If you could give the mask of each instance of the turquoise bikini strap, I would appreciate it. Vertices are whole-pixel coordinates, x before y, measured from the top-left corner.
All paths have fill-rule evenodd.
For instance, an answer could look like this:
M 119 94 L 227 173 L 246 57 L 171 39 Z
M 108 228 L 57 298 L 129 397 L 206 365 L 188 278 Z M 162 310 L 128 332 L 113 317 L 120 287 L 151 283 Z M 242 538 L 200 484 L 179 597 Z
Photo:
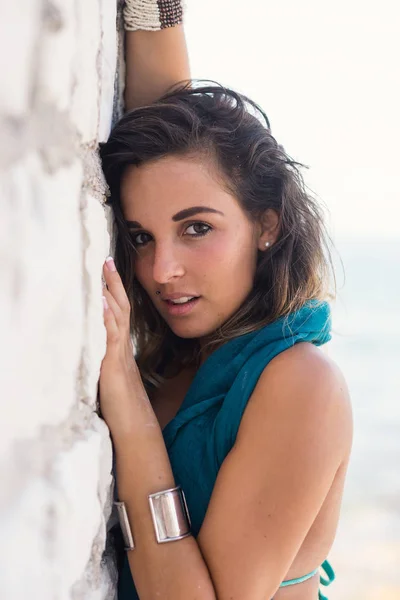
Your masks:
M 335 574 L 333 569 L 327 559 L 322 563 L 321 567 L 325 572 L 327 575 L 329 579 L 324 579 L 321 575 L 320 577 L 320 581 L 323 585 L 327 586 L 331 584 L 335 579 Z
M 327 586 L 335 580 L 335 574 L 329 562 L 326 560 L 321 566 L 327 575 L 329 579 L 325 579 L 324 577 L 320 576 L 320 583 L 325 586 Z M 317 573 L 319 569 L 319 567 L 310 573 L 299 578 L 283 581 L 279 587 L 285 587 L 291 585 L 297 584 L 309 579 Z M 322 594 L 320 589 L 318 595 L 319 600 L 328 600 L 328 598 Z
M 321 575 L 320 578 L 320 583 L 325 586 L 329 585 L 334 581 L 335 577 L 335 573 L 330 564 L 326 559 L 321 566 L 321 567 L 325 572 L 327 575 L 329 579 L 324 579 Z M 321 600 L 329 600 L 326 596 L 322 594 L 320 590 L 319 591 L 318 599 Z
M 315 570 L 310 573 L 299 578 L 288 580 L 282 582 L 279 587 L 284 587 L 295 584 L 300 583 L 310 578 L 316 574 L 320 568 L 316 568 Z

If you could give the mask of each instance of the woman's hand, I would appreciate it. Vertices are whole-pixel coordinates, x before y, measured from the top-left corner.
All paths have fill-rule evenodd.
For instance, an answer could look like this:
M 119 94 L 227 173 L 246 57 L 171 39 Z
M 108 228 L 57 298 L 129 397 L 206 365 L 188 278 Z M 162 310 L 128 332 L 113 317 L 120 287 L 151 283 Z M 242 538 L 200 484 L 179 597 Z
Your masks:
M 99 386 L 100 405 L 101 413 L 113 435 L 124 433 L 134 428 L 139 403 L 143 400 L 145 393 L 143 385 L 133 353 L 133 346 L 130 335 L 130 304 L 120 277 L 116 269 L 112 258 L 108 258 L 103 265 L 103 273 L 108 289 L 103 287 L 104 317 L 104 322 L 107 332 L 107 348 L 101 367 Z

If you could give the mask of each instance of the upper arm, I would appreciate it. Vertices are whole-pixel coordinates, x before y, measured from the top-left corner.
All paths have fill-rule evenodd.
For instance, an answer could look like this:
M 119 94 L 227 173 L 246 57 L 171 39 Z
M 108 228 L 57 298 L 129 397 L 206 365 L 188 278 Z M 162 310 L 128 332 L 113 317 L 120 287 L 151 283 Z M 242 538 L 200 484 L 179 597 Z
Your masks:
M 127 31 L 126 36 L 126 70 L 125 103 L 127 110 L 153 102 L 160 98 L 172 86 L 181 81 L 190 79 L 190 68 L 184 28 L 181 24 L 156 31 Z
M 316 348 L 306 343 L 301 343 L 277 356 L 264 370 L 248 403 L 242 419 L 235 444 L 221 466 L 205 518 L 197 539 L 209 569 L 218 600 L 264 600 L 273 596 L 286 574 L 321 507 L 332 483 L 336 472 L 348 452 L 352 430 L 351 410 L 346 385 L 338 368 Z

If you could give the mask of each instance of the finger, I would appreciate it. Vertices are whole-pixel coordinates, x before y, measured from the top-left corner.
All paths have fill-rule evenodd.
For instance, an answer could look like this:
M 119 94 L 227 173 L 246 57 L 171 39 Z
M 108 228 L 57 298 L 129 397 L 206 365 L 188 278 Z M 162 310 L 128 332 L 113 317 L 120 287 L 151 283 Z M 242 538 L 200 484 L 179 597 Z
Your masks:
M 108 304 L 114 315 L 117 325 L 122 328 L 126 326 L 126 316 L 121 310 L 118 304 L 112 295 L 110 291 L 103 287 L 103 295 L 108 303 Z
M 111 256 L 107 258 L 103 266 L 103 274 L 107 284 L 109 290 L 119 306 L 121 310 L 126 313 L 130 310 L 130 304 L 124 287 L 121 279 L 118 272 L 115 268 L 115 264 Z
M 103 317 L 107 332 L 107 344 L 110 342 L 117 342 L 120 336 L 119 332 L 119 328 L 112 310 L 105 295 L 104 294 L 102 298 L 103 302 Z

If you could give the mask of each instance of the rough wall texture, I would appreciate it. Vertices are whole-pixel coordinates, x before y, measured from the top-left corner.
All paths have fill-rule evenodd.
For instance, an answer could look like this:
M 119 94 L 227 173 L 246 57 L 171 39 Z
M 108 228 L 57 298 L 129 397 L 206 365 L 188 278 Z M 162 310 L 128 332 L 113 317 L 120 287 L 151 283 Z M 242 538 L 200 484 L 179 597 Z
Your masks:
M 0 262 L 1 268 L 0 309 L 0 597 L 9 600 L 91 600 L 115 598 L 116 569 L 111 550 L 104 554 L 106 535 L 115 515 L 111 513 L 113 490 L 111 444 L 108 429 L 95 412 L 98 375 L 106 344 L 101 298 L 101 268 L 110 248 L 110 216 L 104 206 L 104 185 L 96 156 L 97 143 L 107 138 L 112 121 L 121 111 L 123 68 L 120 11 L 116 0 L 22 0 L 0 3 Z

